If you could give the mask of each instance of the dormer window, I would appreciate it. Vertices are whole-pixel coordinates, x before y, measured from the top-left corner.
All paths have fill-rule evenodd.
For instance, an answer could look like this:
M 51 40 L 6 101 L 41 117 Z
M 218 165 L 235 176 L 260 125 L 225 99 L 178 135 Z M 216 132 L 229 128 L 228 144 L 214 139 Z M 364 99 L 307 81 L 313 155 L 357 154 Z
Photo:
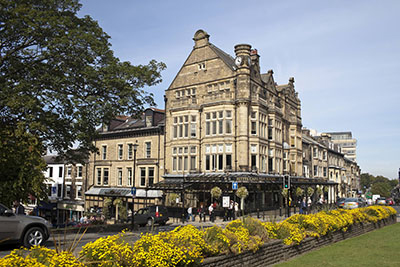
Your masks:
M 146 116 L 146 127 L 151 127 L 152 125 L 152 116 Z

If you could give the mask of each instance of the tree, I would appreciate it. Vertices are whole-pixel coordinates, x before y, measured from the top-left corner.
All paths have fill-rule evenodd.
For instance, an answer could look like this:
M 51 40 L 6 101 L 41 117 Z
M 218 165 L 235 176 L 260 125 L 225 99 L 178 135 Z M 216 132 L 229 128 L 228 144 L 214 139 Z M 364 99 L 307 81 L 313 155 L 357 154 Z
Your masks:
M 361 186 L 367 189 L 371 187 L 371 194 L 378 194 L 385 197 L 389 197 L 391 194 L 391 190 L 397 185 L 397 181 L 395 180 L 389 180 L 389 179 L 385 177 L 380 175 L 376 176 L 376 177 L 367 173 L 363 173 L 362 175 L 361 173 Z
M 29 135 L 43 146 L 42 154 L 48 150 L 57 152 L 60 157 L 70 161 L 79 162 L 96 150 L 92 142 L 96 136 L 96 128 L 119 114 L 139 115 L 147 105 L 155 105 L 152 94 L 146 92 L 144 87 L 156 85 L 161 81 L 161 72 L 166 65 L 153 60 L 146 65 L 135 66 L 128 62 L 122 62 L 114 56 L 108 36 L 90 16 L 78 17 L 77 13 L 81 6 L 78 0 L 22 0 L 18 1 L 8 0 L 0 0 L 0 129 L 2 137 L 15 138 L 7 147 L 17 143 L 16 130 L 21 135 Z M 9 157 L 2 160 L 0 164 L 13 163 L 8 176 L 0 173 L 0 182 L 7 180 L 15 181 L 21 175 L 20 171 L 26 163 L 20 160 L 14 162 L 12 156 L 1 150 L 2 155 Z M 73 144 L 79 144 L 77 153 L 71 155 Z M 39 158 L 30 158 L 32 164 L 38 163 Z M 43 192 L 34 190 L 35 195 Z M 7 165 L 0 168 L 5 169 Z
M 378 194 L 383 197 L 390 197 L 392 188 L 391 188 L 389 183 L 385 182 L 377 182 L 372 185 L 371 192 L 374 194 Z
M 42 157 L 43 149 L 42 143 L 33 135 L 25 131 L 24 127 L 20 127 L 16 129 L 1 129 L 0 132 L 0 188 L 0 202 L 11 208 L 13 200 L 27 200 L 29 195 L 41 198 L 46 198 L 46 185 L 45 187 L 43 172 L 46 168 L 46 164 Z

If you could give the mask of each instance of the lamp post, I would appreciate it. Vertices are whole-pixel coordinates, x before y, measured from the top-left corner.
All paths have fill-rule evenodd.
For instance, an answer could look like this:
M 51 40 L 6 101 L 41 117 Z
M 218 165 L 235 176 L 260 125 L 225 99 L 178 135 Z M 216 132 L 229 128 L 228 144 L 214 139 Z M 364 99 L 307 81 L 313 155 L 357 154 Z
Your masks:
M 136 158 L 136 154 L 138 145 L 136 142 L 134 145 L 133 143 L 134 158 L 133 163 L 132 180 L 132 191 L 131 189 L 132 197 L 132 216 L 131 227 L 132 233 L 134 230 L 134 201 L 136 192 L 135 183 L 135 176 Z

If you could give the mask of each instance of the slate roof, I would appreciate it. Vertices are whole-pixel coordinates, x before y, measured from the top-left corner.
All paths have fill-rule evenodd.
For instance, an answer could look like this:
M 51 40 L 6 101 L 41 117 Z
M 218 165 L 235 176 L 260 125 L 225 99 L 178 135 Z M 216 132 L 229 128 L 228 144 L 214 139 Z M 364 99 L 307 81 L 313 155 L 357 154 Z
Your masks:
M 234 58 L 219 48 L 214 45 L 210 43 L 210 47 L 217 55 L 219 57 L 233 70 L 236 70 L 236 66 L 234 62 Z
M 263 82 L 268 83 L 268 82 L 270 79 L 272 75 L 272 73 L 263 73 L 262 75 L 261 73 L 261 78 Z

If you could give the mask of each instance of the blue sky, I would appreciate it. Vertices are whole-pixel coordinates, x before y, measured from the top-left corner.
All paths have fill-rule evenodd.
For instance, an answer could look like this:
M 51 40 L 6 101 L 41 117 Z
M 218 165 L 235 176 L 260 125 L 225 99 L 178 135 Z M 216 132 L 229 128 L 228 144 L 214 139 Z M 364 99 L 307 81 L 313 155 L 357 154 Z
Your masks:
M 295 77 L 295 85 L 302 103 L 302 114 L 303 126 L 320 131 L 351 131 L 358 141 L 357 152 L 357 161 L 363 171 L 395 179 L 400 165 L 400 89 L 398 83 L 400 76 L 400 1 L 367 1 L 243 1 L 225 0 L 182 1 L 84 0 L 80 15 L 89 15 L 99 22 L 100 26 L 111 36 L 112 49 L 122 61 L 129 61 L 133 64 L 145 64 L 154 59 L 166 63 L 167 69 L 162 73 L 164 82 L 148 90 L 153 92 L 159 108 L 163 108 L 163 95 L 192 49 L 194 33 L 199 29 L 207 30 L 211 42 L 233 56 L 234 44 L 247 43 L 258 49 L 262 73 L 274 69 L 274 77 L 278 84 L 287 83 L 289 77 Z

